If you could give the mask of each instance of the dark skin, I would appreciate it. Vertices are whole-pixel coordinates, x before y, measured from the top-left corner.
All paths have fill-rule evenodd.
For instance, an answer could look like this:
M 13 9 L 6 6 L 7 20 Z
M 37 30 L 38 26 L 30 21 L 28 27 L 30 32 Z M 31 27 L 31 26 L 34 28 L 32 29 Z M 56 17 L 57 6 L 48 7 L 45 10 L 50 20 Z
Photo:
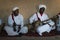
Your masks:
M 39 12 L 41 15 L 42 16 L 45 10 L 45 8 L 43 7 L 39 9 Z M 43 21 L 42 24 L 44 25 Z
M 40 7 L 39 13 L 42 14 L 44 13 L 45 9 L 43 6 L 41 9 Z M 46 23 L 50 26 L 51 26 L 48 22 Z M 42 22 L 43 26 L 45 23 Z
M 16 31 L 16 27 L 14 26 L 19 26 L 17 33 L 18 32 L 20 31 L 20 26 L 22 25 L 17 25 L 14 20 L 13 27 L 14 31 Z M 12 12 L 14 16 L 18 16 L 19 12 L 19 9 L 16 10 Z
M 36 27 L 35 24 L 36 26 L 36 21 L 32 23 L 32 27 L 33 26 L 31 29 L 33 33 L 34 32 L 36 31 Z M 39 13 L 42 14 L 43 14 L 43 13 L 45 10 L 45 8 L 43 7 L 39 9 Z M 40 21 L 39 17 L 38 20 Z M 34 27 L 35 27 L 35 28 L 34 29 Z
M 59 16 L 60 14 L 60 13 L 58 13 L 57 18 L 59 18 L 58 14 Z
M 16 16 L 18 16 L 19 12 L 19 9 L 18 9 L 14 11 L 13 10 L 13 15 Z
M 45 8 L 43 7 L 39 9 L 39 13 L 42 14 L 43 14 L 43 13 L 45 10 Z
M 42 16 L 45 10 L 45 8 L 43 7 L 39 9 L 39 12 L 41 15 Z

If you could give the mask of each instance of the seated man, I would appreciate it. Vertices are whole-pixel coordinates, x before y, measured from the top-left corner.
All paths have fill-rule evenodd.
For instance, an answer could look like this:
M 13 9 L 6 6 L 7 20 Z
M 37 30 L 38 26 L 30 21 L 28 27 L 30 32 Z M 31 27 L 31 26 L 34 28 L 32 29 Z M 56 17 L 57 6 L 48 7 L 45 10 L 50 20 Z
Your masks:
M 60 12 L 57 16 L 57 19 L 56 23 L 57 27 L 57 31 L 60 32 Z
M 51 30 L 55 29 L 55 25 L 54 27 L 55 23 L 51 20 L 50 20 L 47 14 L 45 13 L 46 7 L 45 5 L 39 5 L 39 11 L 35 13 L 34 14 L 30 19 L 29 18 L 31 25 L 34 21 L 38 21 L 38 20 L 43 24 L 39 26 L 34 30 L 36 30 L 38 34 L 42 36 L 43 31 L 44 32 L 48 32 L 48 34 Z
M 2 20 L 0 18 L 0 33 L 2 28 L 2 26 L 1 28 L 2 24 Z
M 26 27 L 22 27 L 24 26 L 23 17 L 19 12 L 19 8 L 18 7 L 14 7 L 12 11 L 12 13 L 8 18 L 8 26 L 5 26 L 4 28 L 8 35 L 11 36 L 19 35 L 19 33 L 22 34 L 20 33 L 24 34 L 28 32 L 28 28 L 25 26 Z
M 2 25 L 2 20 L 0 18 L 0 25 Z

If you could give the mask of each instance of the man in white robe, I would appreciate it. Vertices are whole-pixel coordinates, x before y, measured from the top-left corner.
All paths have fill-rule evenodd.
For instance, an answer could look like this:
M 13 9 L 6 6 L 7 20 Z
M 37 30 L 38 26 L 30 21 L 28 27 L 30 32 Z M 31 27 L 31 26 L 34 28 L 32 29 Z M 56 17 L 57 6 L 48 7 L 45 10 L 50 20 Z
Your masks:
M 28 32 L 28 29 L 25 25 L 24 27 L 24 23 L 23 19 L 24 21 L 23 17 L 19 12 L 19 8 L 18 7 L 14 7 L 12 11 L 12 13 L 8 18 L 8 26 L 5 26 L 4 28 L 8 35 L 11 36 L 19 35 L 20 33 L 25 34 Z
M 57 25 L 57 31 L 59 31 L 60 33 L 60 12 L 57 16 L 56 27 Z
M 0 25 L 2 25 L 2 20 L 0 18 Z
M 34 14 L 30 19 L 29 19 L 31 24 L 35 21 L 41 20 L 40 21 L 44 23 L 45 23 L 44 25 L 40 26 L 38 26 L 36 30 L 38 34 L 42 36 L 43 31 L 44 32 L 48 32 L 49 34 L 50 31 L 55 29 L 54 23 L 55 25 L 55 23 L 51 20 L 48 20 L 49 19 L 48 15 L 45 13 L 46 7 L 45 5 L 39 5 L 39 11 L 35 13 Z M 45 20 L 47 20 L 49 21 L 46 21 Z M 43 22 L 44 21 L 45 21 L 46 22 Z M 54 26 L 54 27 L 53 28 L 53 26 Z
M 2 24 L 2 20 L 0 18 L 0 32 L 1 34 L 2 26 L 1 28 Z

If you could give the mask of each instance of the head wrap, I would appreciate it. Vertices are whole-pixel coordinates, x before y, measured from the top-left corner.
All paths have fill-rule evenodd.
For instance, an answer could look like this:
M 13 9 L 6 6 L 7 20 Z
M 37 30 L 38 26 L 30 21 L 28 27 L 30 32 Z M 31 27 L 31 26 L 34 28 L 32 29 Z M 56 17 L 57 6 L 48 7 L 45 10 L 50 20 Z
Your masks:
M 16 10 L 19 9 L 19 7 L 15 7 L 11 10 L 14 11 Z
M 43 7 L 46 9 L 46 5 L 39 5 L 39 9 Z

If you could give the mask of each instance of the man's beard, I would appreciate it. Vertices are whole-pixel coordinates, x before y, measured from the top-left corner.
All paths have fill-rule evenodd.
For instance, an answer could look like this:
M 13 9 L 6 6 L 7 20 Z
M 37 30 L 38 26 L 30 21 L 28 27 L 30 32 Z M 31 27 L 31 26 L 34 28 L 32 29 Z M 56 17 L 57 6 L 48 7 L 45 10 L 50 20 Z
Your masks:
M 14 16 L 18 16 L 18 14 L 14 14 Z

